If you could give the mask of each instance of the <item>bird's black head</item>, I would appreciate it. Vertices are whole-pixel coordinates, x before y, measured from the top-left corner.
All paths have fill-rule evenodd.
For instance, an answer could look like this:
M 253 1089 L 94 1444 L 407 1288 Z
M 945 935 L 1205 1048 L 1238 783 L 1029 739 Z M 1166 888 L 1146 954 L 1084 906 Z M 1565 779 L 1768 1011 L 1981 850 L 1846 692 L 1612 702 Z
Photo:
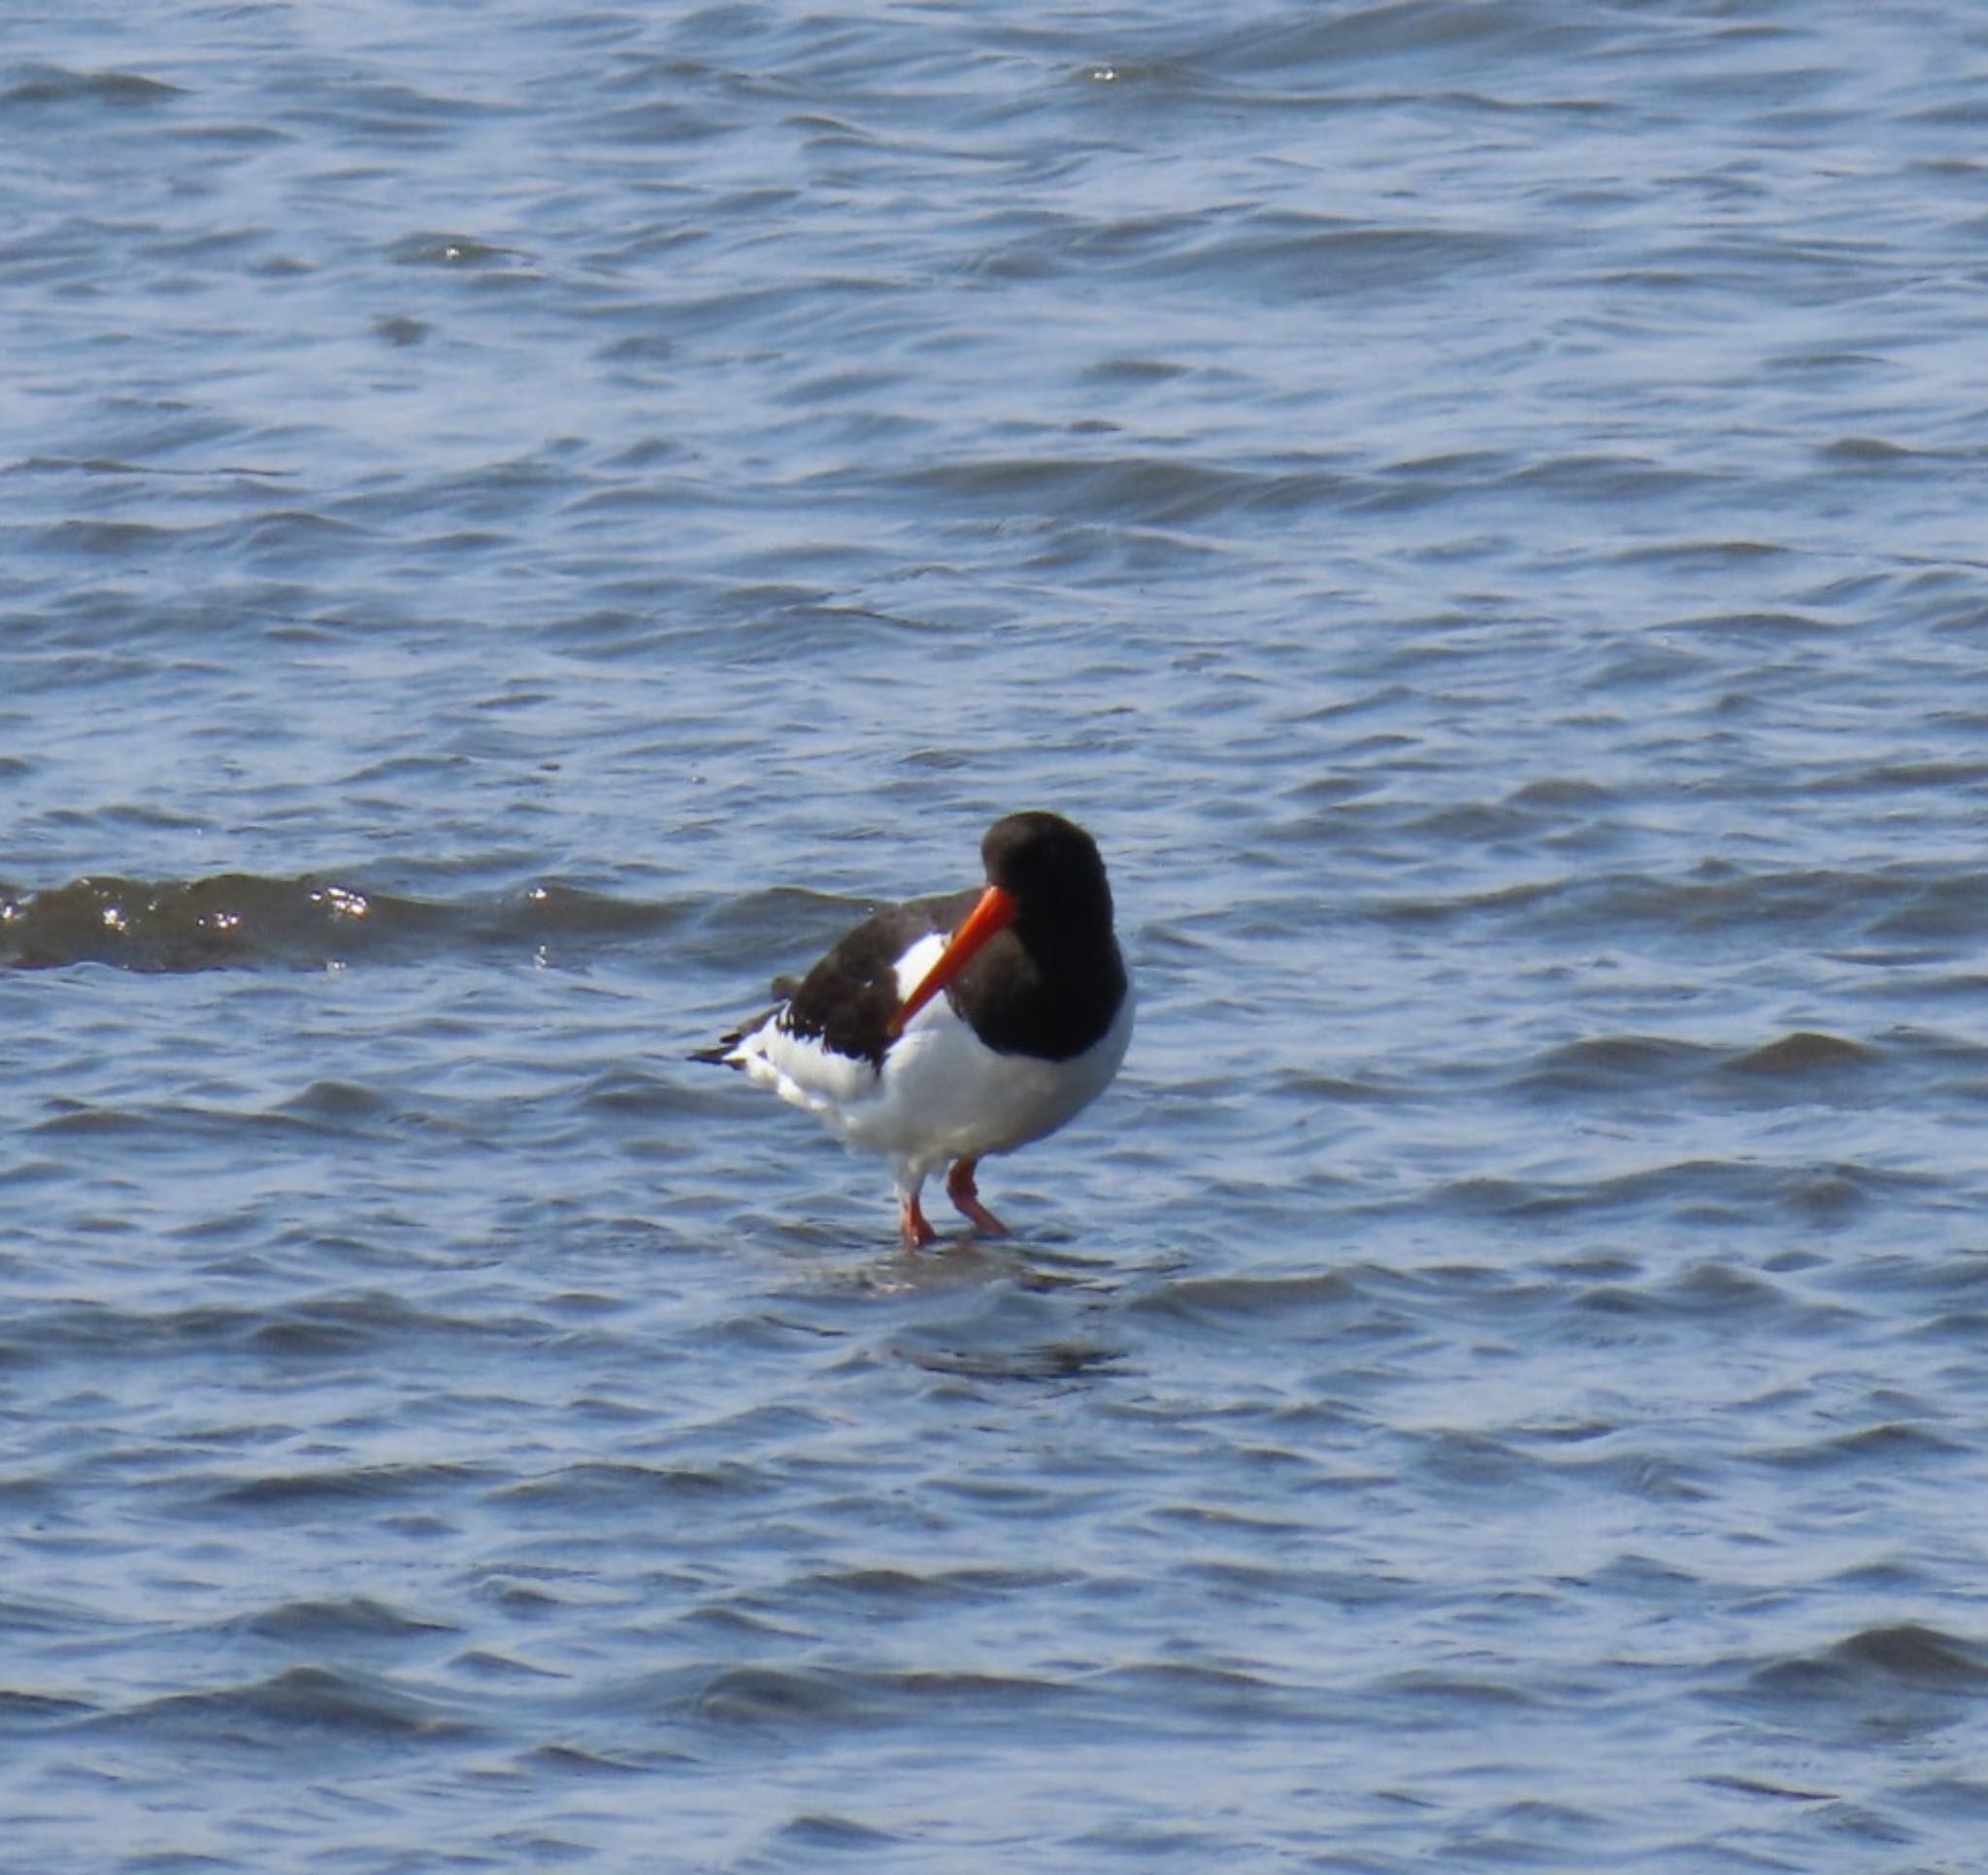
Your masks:
M 1110 930 L 1111 900 L 1104 865 L 1094 840 L 1082 828 L 1058 815 L 1039 810 L 1010 814 L 993 824 L 983 839 L 981 850 L 988 883 L 1008 891 L 1014 899 L 1016 927 L 1082 924 Z

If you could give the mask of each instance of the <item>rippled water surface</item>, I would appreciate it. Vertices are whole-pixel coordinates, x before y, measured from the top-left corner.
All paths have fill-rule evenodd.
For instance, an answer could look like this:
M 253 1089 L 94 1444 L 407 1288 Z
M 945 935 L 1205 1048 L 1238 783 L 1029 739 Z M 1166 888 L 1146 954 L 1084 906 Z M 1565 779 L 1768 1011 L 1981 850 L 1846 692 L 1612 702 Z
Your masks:
M 1988 25 L 1973 7 L 1459 0 L 1241 7 L 84 5 L 15 22 L 0 70 L 0 1816 L 23 1870 L 1416 1869 L 1962 1871 L 1988 1841 Z M 1142 987 L 1141 1028 L 1119 1085 L 1072 1130 L 984 1175 L 1016 1238 L 899 1256 L 887 1174 L 687 1054 L 880 898 L 974 884 L 986 821 L 1040 804 L 1099 835 Z

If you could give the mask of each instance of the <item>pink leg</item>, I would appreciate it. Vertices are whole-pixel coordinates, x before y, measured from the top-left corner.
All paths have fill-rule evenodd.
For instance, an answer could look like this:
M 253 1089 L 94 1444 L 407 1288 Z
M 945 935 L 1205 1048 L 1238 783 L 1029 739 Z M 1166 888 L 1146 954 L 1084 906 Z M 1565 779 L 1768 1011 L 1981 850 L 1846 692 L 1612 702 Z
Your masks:
M 916 1191 L 902 1196 L 900 1221 L 903 1247 L 908 1252 L 913 1252 L 923 1248 L 937 1240 L 937 1234 L 923 1213 Z
M 989 1210 L 979 1202 L 975 1175 L 978 1160 L 972 1158 L 962 1158 L 953 1165 L 947 1176 L 946 1189 L 948 1197 L 957 1209 L 970 1220 L 979 1234 L 992 1235 L 1008 1235 L 1007 1227 Z

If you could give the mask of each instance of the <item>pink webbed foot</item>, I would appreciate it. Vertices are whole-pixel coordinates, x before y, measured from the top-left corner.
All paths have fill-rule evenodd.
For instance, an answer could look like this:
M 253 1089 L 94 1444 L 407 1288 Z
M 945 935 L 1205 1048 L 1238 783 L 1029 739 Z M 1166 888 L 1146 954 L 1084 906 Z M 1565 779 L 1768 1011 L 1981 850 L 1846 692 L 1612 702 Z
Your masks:
M 999 1218 L 979 1202 L 975 1175 L 978 1160 L 963 1157 L 953 1165 L 946 1179 L 946 1193 L 952 1203 L 973 1225 L 978 1234 L 990 1235 L 1007 1235 L 1009 1231 Z
M 936 1241 L 938 1234 L 923 1213 L 917 1193 L 913 1192 L 901 1197 L 900 1226 L 903 1247 L 908 1252 L 917 1251 Z

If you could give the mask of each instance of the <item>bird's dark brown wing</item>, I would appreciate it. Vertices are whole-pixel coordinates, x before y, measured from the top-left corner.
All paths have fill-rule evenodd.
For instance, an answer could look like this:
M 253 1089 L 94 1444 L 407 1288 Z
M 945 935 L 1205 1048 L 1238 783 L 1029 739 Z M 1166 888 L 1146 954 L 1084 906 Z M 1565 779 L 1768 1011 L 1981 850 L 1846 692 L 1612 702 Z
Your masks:
M 896 974 L 897 961 L 919 940 L 934 934 L 949 934 L 969 914 L 978 895 L 972 891 L 908 902 L 883 908 L 841 938 L 802 979 L 778 978 L 773 991 L 784 1000 L 689 1059 L 740 1067 L 727 1059 L 738 1043 L 773 1019 L 787 1034 L 819 1040 L 828 1051 L 880 1065 L 889 1044 L 887 1030 L 901 999 Z
M 978 894 L 970 892 L 913 901 L 884 908 L 842 938 L 808 973 L 776 1019 L 785 1032 L 807 1038 L 818 1038 L 828 1051 L 880 1065 L 890 1041 L 888 1027 L 902 999 L 895 967 L 906 952 L 929 936 L 949 934 L 969 914 Z

